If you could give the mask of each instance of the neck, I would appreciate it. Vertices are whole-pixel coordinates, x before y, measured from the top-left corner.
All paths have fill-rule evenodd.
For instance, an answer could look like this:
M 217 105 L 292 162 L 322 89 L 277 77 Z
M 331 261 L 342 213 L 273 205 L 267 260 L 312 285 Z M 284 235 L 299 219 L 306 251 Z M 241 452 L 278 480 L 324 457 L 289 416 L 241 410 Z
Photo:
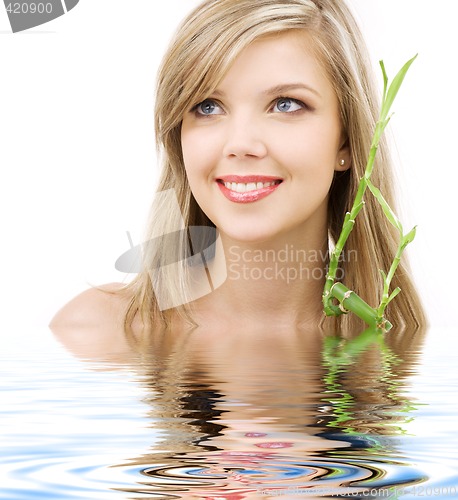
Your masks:
M 314 238 L 281 238 L 261 244 L 255 244 L 236 242 L 221 234 L 221 245 L 217 248 L 215 257 L 208 265 L 211 277 L 227 275 L 225 280 L 220 279 L 221 286 L 214 286 L 215 291 L 196 302 L 197 313 L 201 312 L 206 322 L 209 315 L 232 324 L 236 322 L 240 324 L 289 326 L 301 324 L 318 324 L 322 318 L 321 297 L 325 279 L 328 246 L 326 233 Z

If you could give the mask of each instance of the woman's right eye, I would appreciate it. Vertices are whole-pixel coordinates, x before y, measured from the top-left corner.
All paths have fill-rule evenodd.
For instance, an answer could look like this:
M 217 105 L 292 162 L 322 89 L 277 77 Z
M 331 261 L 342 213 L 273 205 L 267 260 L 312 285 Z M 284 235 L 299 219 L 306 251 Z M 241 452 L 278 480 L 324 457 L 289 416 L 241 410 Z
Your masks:
M 198 115 L 205 116 L 209 116 L 222 114 L 223 112 L 219 104 L 212 100 L 208 99 L 195 106 L 194 110 Z

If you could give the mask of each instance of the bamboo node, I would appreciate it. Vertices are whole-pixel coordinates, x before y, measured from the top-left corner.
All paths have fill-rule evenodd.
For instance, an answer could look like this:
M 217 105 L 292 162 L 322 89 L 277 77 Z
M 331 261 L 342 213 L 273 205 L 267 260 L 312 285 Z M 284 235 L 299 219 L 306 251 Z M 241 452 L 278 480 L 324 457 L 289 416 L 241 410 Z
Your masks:
M 348 310 L 343 306 L 343 302 L 342 302 L 340 303 L 339 304 L 339 308 L 342 312 L 342 313 L 346 314 L 350 311 Z

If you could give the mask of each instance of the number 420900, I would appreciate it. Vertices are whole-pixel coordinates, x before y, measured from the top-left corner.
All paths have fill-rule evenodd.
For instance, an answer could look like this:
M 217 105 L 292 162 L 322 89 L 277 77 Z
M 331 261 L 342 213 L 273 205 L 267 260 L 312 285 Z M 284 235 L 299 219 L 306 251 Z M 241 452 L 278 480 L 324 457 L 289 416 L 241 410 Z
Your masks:
M 41 14 L 45 13 L 49 14 L 52 13 L 52 7 L 53 7 L 51 3 L 22 3 L 16 2 L 18 3 L 11 3 L 6 6 L 6 9 L 9 14 L 25 14 L 29 13 L 33 14 L 37 13 Z

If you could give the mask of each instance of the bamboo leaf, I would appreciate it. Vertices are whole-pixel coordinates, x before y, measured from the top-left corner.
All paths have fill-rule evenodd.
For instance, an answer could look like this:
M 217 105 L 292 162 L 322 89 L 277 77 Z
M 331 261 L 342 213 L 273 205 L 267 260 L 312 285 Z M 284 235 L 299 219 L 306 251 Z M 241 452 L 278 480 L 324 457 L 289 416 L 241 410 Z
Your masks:
M 392 301 L 401 291 L 401 290 L 398 286 L 390 295 L 386 303 L 386 305 Z
M 384 84 L 383 93 L 382 102 L 384 102 L 386 98 L 387 88 L 388 82 L 388 78 L 384 64 L 383 60 L 380 60 L 379 63 L 381 67 L 383 76 L 383 80 Z
M 418 54 L 417 54 L 405 64 L 397 74 L 391 83 L 386 93 L 382 108 L 381 116 L 382 120 L 386 118 L 392 105 L 401 86 L 406 74 L 414 60 L 417 58 Z
M 396 228 L 402 233 L 403 229 L 401 223 L 391 208 L 388 204 L 378 188 L 373 185 L 371 181 L 367 178 L 367 184 L 370 190 L 381 206 L 383 211 L 385 215 L 392 225 Z
M 402 242 L 401 248 L 404 249 L 405 249 L 405 247 L 415 239 L 416 234 L 416 230 L 417 226 L 415 226 L 412 230 L 403 237 Z

